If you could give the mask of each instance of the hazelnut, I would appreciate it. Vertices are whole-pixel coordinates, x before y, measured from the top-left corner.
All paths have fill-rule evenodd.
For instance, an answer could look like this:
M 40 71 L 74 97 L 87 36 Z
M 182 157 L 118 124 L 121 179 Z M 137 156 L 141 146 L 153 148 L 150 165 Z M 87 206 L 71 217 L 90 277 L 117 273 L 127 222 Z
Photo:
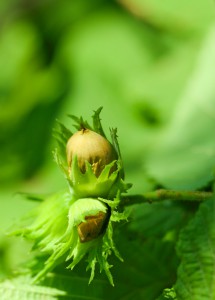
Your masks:
M 67 143 L 66 151 L 67 153 L 67 160 L 69 168 L 69 172 L 71 171 L 71 167 L 74 156 L 77 156 L 78 161 L 78 165 L 82 173 L 85 173 L 86 169 L 86 165 L 85 162 L 88 161 L 92 166 L 93 173 L 98 177 L 106 165 L 117 159 L 116 153 L 113 147 L 108 140 L 99 134 L 91 130 L 83 128 L 75 133 L 75 134 L 71 136 Z

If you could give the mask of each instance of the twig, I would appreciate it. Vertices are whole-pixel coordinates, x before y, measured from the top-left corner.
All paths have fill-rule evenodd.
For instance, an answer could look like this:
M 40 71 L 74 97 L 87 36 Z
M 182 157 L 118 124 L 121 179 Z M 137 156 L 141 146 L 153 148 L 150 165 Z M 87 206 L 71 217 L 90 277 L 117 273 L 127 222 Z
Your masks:
M 122 205 L 125 206 L 133 205 L 134 204 L 159 202 L 164 200 L 183 201 L 203 201 L 208 199 L 212 197 L 213 193 L 212 192 L 198 191 L 178 191 L 161 189 L 156 191 L 148 192 L 138 195 L 123 195 L 122 198 Z

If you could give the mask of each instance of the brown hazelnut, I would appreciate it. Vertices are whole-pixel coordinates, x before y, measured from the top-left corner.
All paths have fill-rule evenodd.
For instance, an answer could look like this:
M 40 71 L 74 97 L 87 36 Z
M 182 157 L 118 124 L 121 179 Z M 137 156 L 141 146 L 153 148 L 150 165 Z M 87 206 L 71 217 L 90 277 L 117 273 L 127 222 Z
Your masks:
M 99 134 L 91 130 L 83 128 L 75 133 L 75 134 L 71 136 L 67 143 L 66 151 L 67 153 L 67 160 L 69 168 L 69 173 L 71 170 L 72 160 L 76 154 L 78 161 L 78 165 L 82 173 L 85 173 L 86 169 L 86 165 L 85 162 L 88 161 L 92 165 L 92 169 L 94 173 L 97 177 L 99 176 L 106 165 L 117 159 L 116 153 L 113 147 L 108 140 Z

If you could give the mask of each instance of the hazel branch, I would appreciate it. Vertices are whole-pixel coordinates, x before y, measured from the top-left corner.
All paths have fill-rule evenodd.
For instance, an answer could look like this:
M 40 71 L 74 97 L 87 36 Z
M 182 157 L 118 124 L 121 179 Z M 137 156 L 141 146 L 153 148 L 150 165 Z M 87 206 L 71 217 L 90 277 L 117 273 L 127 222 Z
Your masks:
M 134 205 L 132 204 L 151 203 L 158 202 L 166 200 L 179 201 L 193 201 L 198 202 L 206 200 L 212 197 L 213 193 L 212 192 L 200 191 L 179 191 L 160 189 L 151 192 L 147 192 L 142 194 L 136 195 L 123 195 L 122 198 L 122 205 L 125 206 Z

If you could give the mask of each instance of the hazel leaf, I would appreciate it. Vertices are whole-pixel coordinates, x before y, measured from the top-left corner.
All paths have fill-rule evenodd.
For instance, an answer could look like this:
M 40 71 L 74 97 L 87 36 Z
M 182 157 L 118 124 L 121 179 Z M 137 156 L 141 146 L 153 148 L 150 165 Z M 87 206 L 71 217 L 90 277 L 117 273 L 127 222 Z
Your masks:
M 199 209 L 196 215 L 181 233 L 177 248 L 179 256 L 181 260 L 178 271 L 178 275 L 176 283 L 174 287 L 177 295 L 178 299 L 183 300 L 195 299 L 196 300 L 211 300 L 215 298 L 215 275 L 214 271 L 215 259 L 215 224 L 214 219 L 215 213 L 214 198 L 201 204 Z

